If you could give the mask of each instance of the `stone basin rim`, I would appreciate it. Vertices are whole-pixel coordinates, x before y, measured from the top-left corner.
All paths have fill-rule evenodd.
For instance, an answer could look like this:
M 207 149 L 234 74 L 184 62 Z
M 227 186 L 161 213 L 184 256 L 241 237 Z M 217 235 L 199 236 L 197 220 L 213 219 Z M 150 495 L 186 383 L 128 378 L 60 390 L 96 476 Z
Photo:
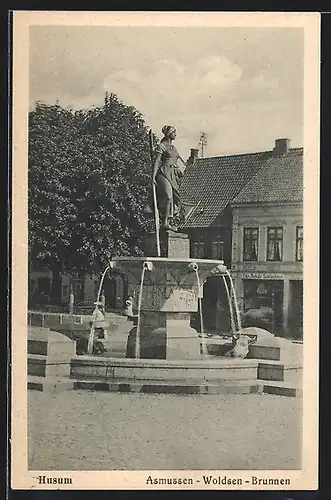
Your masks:
M 131 257 L 114 257 L 110 262 L 142 262 L 142 263 L 146 261 L 150 262 L 163 263 L 188 263 L 207 264 L 211 264 L 215 266 L 222 265 L 224 266 L 224 260 L 203 259 L 185 258 L 163 257 L 150 257 L 146 256 L 140 257 L 135 257 L 129 256 Z
M 75 363 L 90 363 L 95 365 L 106 366 L 104 365 L 129 368 L 163 368 L 176 369 L 180 368 L 187 369 L 224 369 L 251 368 L 257 367 L 259 362 L 264 360 L 252 359 L 230 358 L 227 357 L 214 359 L 215 358 L 203 359 L 188 359 L 184 360 L 176 359 L 161 359 L 139 358 L 108 358 L 99 356 L 80 355 L 71 359 Z

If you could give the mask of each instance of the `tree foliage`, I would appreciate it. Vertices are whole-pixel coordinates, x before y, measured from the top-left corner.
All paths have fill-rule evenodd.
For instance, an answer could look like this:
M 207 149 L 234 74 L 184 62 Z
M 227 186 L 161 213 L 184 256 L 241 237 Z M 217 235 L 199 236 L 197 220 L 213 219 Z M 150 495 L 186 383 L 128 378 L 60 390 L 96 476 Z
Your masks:
M 75 111 L 62 108 L 59 104 L 53 105 L 37 104 L 35 109 L 29 113 L 29 251 L 30 265 L 35 268 L 46 267 L 79 275 L 100 272 L 114 254 L 129 255 L 141 255 L 144 234 L 149 228 L 150 222 L 145 215 L 144 208 L 149 201 L 151 181 L 151 164 L 147 128 L 140 113 L 135 108 L 122 104 L 114 94 L 106 94 L 104 106 L 85 110 Z

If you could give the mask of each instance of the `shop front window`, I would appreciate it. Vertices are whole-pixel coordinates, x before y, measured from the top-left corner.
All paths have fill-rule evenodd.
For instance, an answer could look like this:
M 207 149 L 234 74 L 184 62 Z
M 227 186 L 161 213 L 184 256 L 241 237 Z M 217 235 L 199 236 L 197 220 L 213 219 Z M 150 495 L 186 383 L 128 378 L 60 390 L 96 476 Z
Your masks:
M 303 227 L 301 226 L 297 226 L 296 229 L 296 261 L 303 261 Z
M 283 319 L 283 282 L 279 280 L 243 280 L 244 302 L 244 306 L 242 318 L 244 327 L 255 327 L 264 329 L 271 332 L 281 331 Z
M 246 227 L 248 228 L 244 228 L 244 251 L 243 260 L 246 261 L 257 261 L 258 259 L 258 228 Z
M 283 227 L 269 227 L 267 234 L 267 261 L 282 261 L 283 257 Z

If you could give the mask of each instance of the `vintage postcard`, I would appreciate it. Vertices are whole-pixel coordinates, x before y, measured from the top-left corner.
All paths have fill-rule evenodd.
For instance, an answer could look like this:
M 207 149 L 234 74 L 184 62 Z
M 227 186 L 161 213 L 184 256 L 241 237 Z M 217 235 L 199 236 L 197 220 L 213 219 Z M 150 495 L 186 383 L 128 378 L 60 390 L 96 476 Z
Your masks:
M 320 17 L 318 13 L 80 12 L 14 11 L 12 17 L 12 299 L 11 322 L 12 372 L 11 485 L 13 489 L 64 489 L 313 490 L 318 488 L 319 250 L 319 109 Z

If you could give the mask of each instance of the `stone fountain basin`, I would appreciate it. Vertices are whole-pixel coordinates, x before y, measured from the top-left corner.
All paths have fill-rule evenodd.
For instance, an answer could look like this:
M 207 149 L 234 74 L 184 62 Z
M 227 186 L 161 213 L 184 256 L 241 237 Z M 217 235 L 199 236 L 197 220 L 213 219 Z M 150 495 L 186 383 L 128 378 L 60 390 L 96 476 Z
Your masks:
M 167 276 L 167 283 L 172 282 L 177 285 L 182 285 L 195 287 L 197 284 L 197 279 L 194 270 L 189 266 L 195 264 L 198 266 L 198 274 L 202 285 L 209 276 L 226 274 L 227 269 L 222 260 L 197 259 L 187 258 L 144 257 L 115 257 L 111 262 L 111 267 L 116 271 L 124 273 L 133 278 L 135 282 L 140 282 L 142 269 L 145 262 L 152 265 L 151 271 L 145 274 L 146 284 L 150 283 L 154 284 L 158 283 L 160 276 Z
M 170 381 L 191 380 L 199 381 L 226 380 L 252 380 L 257 378 L 258 360 L 234 359 L 225 358 L 221 359 L 210 358 L 198 360 L 184 360 L 139 359 L 125 358 L 123 359 L 85 356 L 81 356 L 71 360 L 71 376 L 77 378 L 85 378 L 139 380 Z
M 79 380 L 90 380 L 107 382 L 111 384 L 136 382 L 137 383 L 188 384 L 192 382 L 205 384 L 234 383 L 254 384 L 260 379 L 300 385 L 302 373 L 302 365 L 297 363 L 285 364 L 278 361 L 267 361 L 255 359 L 211 358 L 196 360 L 166 360 L 105 358 L 101 357 L 81 356 L 71 360 L 71 366 L 70 377 Z
M 130 256 L 124 257 L 113 257 L 112 262 L 124 264 L 127 263 L 130 267 L 134 263 L 139 263 L 141 264 L 146 261 L 151 262 L 162 264 L 166 267 L 171 267 L 175 263 L 183 264 L 190 263 L 197 263 L 203 267 L 209 268 L 211 267 L 215 267 L 218 265 L 225 265 L 223 260 L 212 259 L 186 258 L 181 257 L 177 258 L 171 257 L 160 257 L 138 256 Z M 224 266 L 224 267 L 226 271 L 226 266 Z

